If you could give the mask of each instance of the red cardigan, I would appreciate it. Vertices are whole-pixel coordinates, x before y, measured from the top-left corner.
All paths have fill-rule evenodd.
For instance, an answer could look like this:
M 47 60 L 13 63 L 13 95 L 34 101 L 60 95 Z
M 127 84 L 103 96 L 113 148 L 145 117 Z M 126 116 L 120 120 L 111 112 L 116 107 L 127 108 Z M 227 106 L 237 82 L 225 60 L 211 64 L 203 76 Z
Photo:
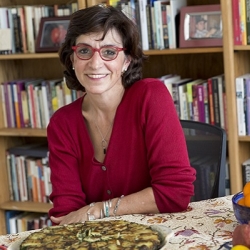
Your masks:
M 95 160 L 93 147 L 85 125 L 81 107 L 85 97 L 80 98 L 72 103 L 59 109 L 52 117 L 47 129 L 49 148 L 49 162 L 51 170 L 52 193 L 50 197 L 54 207 L 49 212 L 50 216 L 63 216 L 90 203 L 106 200 L 136 192 L 151 186 L 153 190 L 157 206 L 160 212 L 177 212 L 186 209 L 191 197 L 194 193 L 193 183 L 195 179 L 195 171 L 190 165 L 187 153 L 184 136 L 171 96 L 163 83 L 156 79 L 144 79 L 135 83 L 125 91 L 123 98 L 117 109 L 112 132 L 104 163 L 100 163 Z

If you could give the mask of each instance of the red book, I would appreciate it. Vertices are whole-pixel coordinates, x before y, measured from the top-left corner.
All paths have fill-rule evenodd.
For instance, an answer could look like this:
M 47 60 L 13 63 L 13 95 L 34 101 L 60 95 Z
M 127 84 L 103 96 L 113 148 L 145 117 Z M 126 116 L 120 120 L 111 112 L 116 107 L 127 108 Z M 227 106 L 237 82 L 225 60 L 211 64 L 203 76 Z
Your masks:
M 233 33 L 234 45 L 242 45 L 241 33 L 240 24 L 240 16 L 239 1 L 241 0 L 232 0 L 232 11 L 233 29 Z

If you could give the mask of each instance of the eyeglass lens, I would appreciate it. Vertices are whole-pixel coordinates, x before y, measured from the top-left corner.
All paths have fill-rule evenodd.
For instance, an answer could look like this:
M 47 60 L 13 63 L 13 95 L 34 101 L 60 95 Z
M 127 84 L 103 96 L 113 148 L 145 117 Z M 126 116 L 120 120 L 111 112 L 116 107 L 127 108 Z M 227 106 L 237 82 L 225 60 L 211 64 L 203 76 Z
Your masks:
M 99 49 L 93 48 L 91 46 L 85 45 L 79 45 L 77 46 L 75 51 L 77 55 L 80 59 L 87 60 L 91 58 L 95 52 L 96 51 L 98 52 L 103 60 L 114 60 L 117 56 L 119 52 L 119 51 L 116 47 L 106 46 L 108 47 L 103 47 Z

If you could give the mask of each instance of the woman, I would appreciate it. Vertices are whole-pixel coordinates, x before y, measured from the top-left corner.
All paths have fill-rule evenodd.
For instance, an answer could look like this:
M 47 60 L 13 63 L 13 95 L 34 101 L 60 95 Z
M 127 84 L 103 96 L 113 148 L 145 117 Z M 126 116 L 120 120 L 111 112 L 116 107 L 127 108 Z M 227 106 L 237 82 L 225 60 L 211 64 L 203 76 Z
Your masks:
M 47 129 L 50 155 L 51 179 L 53 190 L 50 198 L 53 203 L 53 208 L 49 211 L 53 224 L 65 224 L 96 219 L 104 217 L 128 214 L 145 213 L 174 212 L 185 210 L 193 193 L 193 183 L 195 179 L 195 171 L 190 166 L 183 132 L 170 95 L 166 87 L 157 79 L 142 79 L 142 63 L 146 58 L 139 44 L 139 35 L 136 25 L 120 11 L 112 7 L 100 5 L 75 12 L 72 16 L 64 43 L 59 51 L 60 59 L 65 68 L 65 74 L 68 88 L 85 91 L 84 96 L 72 103 L 58 110 L 51 119 Z

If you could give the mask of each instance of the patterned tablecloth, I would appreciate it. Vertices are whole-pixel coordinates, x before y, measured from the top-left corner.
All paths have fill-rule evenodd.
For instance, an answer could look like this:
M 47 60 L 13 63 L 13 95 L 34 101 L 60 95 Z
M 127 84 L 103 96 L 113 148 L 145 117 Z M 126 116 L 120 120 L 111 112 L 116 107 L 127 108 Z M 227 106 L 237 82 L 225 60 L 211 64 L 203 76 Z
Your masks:
M 164 225 L 172 229 L 172 235 L 169 240 L 169 241 L 161 250 L 175 250 L 179 249 L 192 250 L 210 250 L 214 249 L 219 250 L 231 249 L 231 245 L 232 233 L 234 229 L 238 224 L 233 213 L 232 202 L 232 195 L 224 197 L 191 203 L 185 212 L 177 213 L 155 214 L 151 214 L 143 215 L 139 214 L 122 216 L 117 218 L 139 223 L 151 225 L 156 224 Z M 16 240 L 28 235 L 31 232 L 24 232 L 17 234 L 0 236 L 0 246 L 4 246 L 7 247 Z M 114 219 L 113 217 L 108 219 Z

